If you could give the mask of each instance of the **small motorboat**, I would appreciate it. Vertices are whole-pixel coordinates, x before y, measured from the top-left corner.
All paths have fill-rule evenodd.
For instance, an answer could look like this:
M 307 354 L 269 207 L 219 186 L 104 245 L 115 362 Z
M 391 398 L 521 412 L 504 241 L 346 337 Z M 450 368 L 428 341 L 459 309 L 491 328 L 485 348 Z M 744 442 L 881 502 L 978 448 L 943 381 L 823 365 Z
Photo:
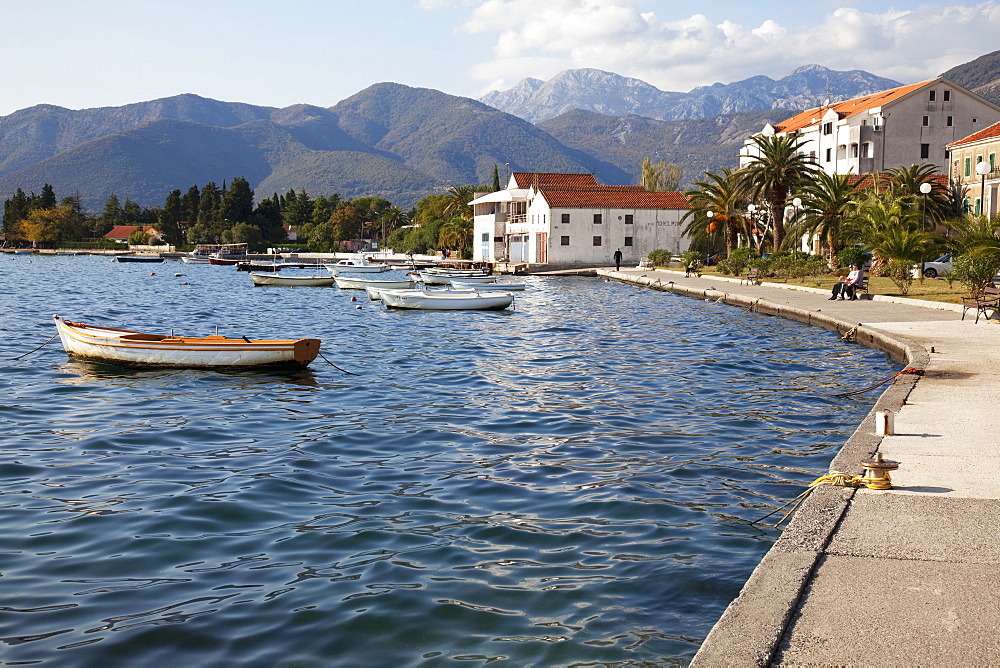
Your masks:
M 334 282 L 334 277 L 330 275 L 314 275 L 310 276 L 294 275 L 285 275 L 276 273 L 249 272 L 249 274 L 255 286 L 289 286 L 326 287 L 332 286 Z
M 384 264 L 380 264 L 372 263 L 362 256 L 359 255 L 351 258 L 342 259 L 335 263 L 323 265 L 334 276 L 346 273 L 379 273 L 388 271 L 388 266 Z
M 409 279 L 391 280 L 370 278 L 363 275 L 336 275 L 335 280 L 338 287 L 342 289 L 355 289 L 360 290 L 372 286 L 378 289 L 411 289 L 415 286 L 415 282 Z
M 276 340 L 233 338 L 217 335 L 198 337 L 146 334 L 135 331 L 70 322 L 55 314 L 54 318 L 63 347 L 69 355 L 109 363 L 133 366 L 153 367 L 204 368 L 237 368 L 271 366 L 306 366 L 318 356 L 321 342 L 317 339 Z
M 513 303 L 514 295 L 508 292 L 499 292 L 483 293 L 475 291 L 451 290 L 430 291 L 426 290 L 381 290 L 381 302 L 388 308 L 423 310 L 502 310 L 507 308 Z

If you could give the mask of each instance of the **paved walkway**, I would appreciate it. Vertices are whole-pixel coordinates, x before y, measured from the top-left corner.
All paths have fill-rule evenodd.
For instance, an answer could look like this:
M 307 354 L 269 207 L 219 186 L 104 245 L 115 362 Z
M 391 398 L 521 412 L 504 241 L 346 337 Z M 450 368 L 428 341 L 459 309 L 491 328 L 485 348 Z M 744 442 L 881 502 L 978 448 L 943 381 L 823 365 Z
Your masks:
M 890 386 L 830 466 L 853 475 L 863 472 L 858 463 L 877 452 L 901 463 L 889 491 L 823 486 L 810 495 L 706 639 L 692 666 L 812 665 L 861 666 L 1000 666 L 1000 438 L 994 418 L 1000 414 L 1000 321 L 975 319 L 972 312 L 962 321 L 960 307 L 876 295 L 872 300 L 828 301 L 829 291 L 772 284 L 748 285 L 716 277 L 684 278 L 683 273 L 660 270 L 600 270 L 602 275 L 705 298 L 712 298 L 842 331 L 862 343 L 883 348 L 912 367 L 924 369 L 924 376 L 906 375 Z M 875 410 L 894 412 L 894 435 L 875 436 Z

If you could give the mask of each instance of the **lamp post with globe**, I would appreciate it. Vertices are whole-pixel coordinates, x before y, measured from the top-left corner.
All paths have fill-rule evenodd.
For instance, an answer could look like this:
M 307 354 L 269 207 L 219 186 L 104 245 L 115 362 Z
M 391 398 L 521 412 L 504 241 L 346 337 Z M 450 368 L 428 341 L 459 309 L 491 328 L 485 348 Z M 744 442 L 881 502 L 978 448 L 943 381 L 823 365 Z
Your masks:
M 982 180 L 980 206 L 980 214 L 986 215 L 986 204 L 985 181 L 986 176 L 991 170 L 990 164 L 984 161 L 980 161 L 976 166 L 976 173 L 982 176 Z
M 927 195 L 931 192 L 932 188 L 931 183 L 925 182 L 918 187 L 922 195 L 922 230 L 926 230 L 926 201 Z

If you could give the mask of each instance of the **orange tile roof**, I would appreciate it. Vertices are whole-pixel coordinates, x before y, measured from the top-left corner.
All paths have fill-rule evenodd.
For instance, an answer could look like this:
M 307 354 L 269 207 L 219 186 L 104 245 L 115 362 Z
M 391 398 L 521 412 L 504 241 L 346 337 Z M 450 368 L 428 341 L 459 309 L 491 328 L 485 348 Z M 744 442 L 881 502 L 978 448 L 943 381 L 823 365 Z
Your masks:
M 936 80 L 925 81 L 896 88 L 804 111 L 772 126 L 778 132 L 794 132 L 810 126 L 820 122 L 822 117 L 828 110 L 833 109 L 840 119 L 848 118 L 871 108 L 887 104 L 903 97 L 922 87 L 931 83 Z
M 141 226 L 129 225 L 116 225 L 107 233 L 102 237 L 109 239 L 127 239 L 131 233 Z M 148 226 L 142 226 L 145 232 L 155 231 L 154 227 Z
M 536 184 L 541 188 L 568 186 L 595 186 L 599 185 L 593 174 L 544 173 L 514 172 L 513 175 L 518 188 L 529 188 Z
M 966 137 L 947 145 L 948 148 L 960 146 L 964 144 L 1000 137 L 1000 121 Z
M 657 192 L 650 192 L 643 189 L 629 186 L 607 186 L 598 190 L 561 190 L 548 190 L 543 188 L 541 194 L 552 208 L 610 208 L 633 209 L 689 209 L 690 205 L 685 195 L 677 191 Z

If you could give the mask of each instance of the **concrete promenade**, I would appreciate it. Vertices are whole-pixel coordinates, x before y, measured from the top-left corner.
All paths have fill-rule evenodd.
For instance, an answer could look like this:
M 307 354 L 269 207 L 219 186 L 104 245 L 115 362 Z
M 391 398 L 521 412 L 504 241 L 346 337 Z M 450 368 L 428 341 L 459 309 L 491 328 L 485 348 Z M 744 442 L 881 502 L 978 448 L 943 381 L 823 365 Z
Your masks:
M 699 298 L 711 299 L 840 331 L 857 343 L 882 349 L 925 375 L 903 375 L 890 385 L 832 463 L 830 469 L 860 475 L 859 462 L 879 453 L 900 463 L 890 491 L 821 486 L 808 497 L 703 643 L 692 666 L 828 665 L 832 666 L 1000 666 L 1000 438 L 994 418 L 1000 416 L 1000 321 L 976 319 L 972 311 L 961 321 L 961 307 L 875 295 L 872 300 L 828 301 L 829 291 L 774 284 L 751 285 L 719 277 L 685 278 L 682 272 L 643 269 L 599 270 L 599 275 Z M 875 436 L 875 411 L 894 411 L 894 435 Z

